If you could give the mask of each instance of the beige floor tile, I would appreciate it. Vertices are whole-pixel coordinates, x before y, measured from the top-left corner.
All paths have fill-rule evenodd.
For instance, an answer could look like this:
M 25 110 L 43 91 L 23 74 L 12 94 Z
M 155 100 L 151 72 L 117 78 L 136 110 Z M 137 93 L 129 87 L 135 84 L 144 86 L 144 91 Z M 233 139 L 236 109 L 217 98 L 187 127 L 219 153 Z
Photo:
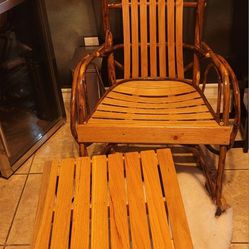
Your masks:
M 227 154 L 226 165 L 226 169 L 249 169 L 249 153 L 243 153 L 242 149 L 240 148 L 234 148 L 230 150 L 229 151 Z
M 13 223 L 7 243 L 10 244 L 30 244 L 32 238 L 33 232 L 33 228 L 36 212 L 38 201 L 40 189 L 42 174 L 37 174 L 33 175 L 29 175 L 19 206 Z
M 31 168 L 30 172 L 33 173 L 39 173 L 43 172 L 43 168 L 45 164 L 46 163 L 50 162 L 54 159 L 59 159 L 78 156 L 77 145 L 71 135 L 70 131 L 65 128 L 67 127 L 62 127 L 57 133 L 38 150 L 35 155 Z
M 32 155 L 15 173 L 16 174 L 28 174 L 34 157 L 34 155 Z
M 16 245 L 14 246 L 8 246 L 4 248 L 7 249 L 30 249 L 30 246 L 24 245 L 26 246 L 20 245 Z
M 232 242 L 249 242 L 249 218 L 248 214 L 249 214 L 248 210 L 249 204 L 249 170 L 236 170 L 234 171 L 226 171 L 225 173 L 224 190 L 223 194 L 226 199 L 227 203 L 233 207 L 234 215 L 233 220 L 234 224 L 233 233 L 233 237 Z
M 0 244 L 2 244 L 5 242 L 14 214 L 25 182 L 26 176 L 24 175 L 14 175 L 7 180 L 0 178 L 0 231 Z
M 249 244 L 232 244 L 230 248 L 231 249 L 249 249 Z

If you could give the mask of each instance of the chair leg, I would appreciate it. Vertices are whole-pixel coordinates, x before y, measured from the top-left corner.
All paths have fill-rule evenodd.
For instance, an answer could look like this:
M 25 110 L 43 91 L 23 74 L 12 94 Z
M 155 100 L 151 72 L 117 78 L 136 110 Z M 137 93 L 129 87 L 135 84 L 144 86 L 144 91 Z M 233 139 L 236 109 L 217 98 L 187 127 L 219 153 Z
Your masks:
M 222 212 L 224 212 L 226 208 L 226 204 L 225 204 L 223 199 L 222 198 L 222 187 L 225 164 L 227 150 L 227 146 L 221 145 L 220 147 L 220 151 L 219 158 L 217 175 L 216 180 L 216 203 L 217 207 L 216 216 L 220 216 Z
M 87 145 L 83 143 L 79 143 L 79 155 L 80 157 L 85 156 L 89 155 L 88 154 L 87 149 Z

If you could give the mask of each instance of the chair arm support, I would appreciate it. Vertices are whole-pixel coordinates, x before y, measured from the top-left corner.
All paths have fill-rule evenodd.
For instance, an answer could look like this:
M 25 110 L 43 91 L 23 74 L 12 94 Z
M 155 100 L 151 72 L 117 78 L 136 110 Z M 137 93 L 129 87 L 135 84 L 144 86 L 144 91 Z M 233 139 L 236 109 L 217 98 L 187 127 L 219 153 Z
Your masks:
M 233 144 L 235 140 L 236 136 L 240 126 L 241 114 L 240 92 L 239 87 L 238 81 L 234 72 L 228 62 L 220 55 L 217 56 L 226 68 L 229 74 L 231 85 L 232 83 L 233 93 L 233 105 L 235 113 L 232 132 L 231 137 L 231 144 Z
M 230 140 L 231 145 L 234 141 L 238 131 L 240 123 L 240 95 L 238 82 L 234 72 L 226 60 L 221 56 L 213 52 L 211 48 L 205 43 L 203 41 L 202 45 L 202 49 L 203 48 L 205 52 L 205 56 L 211 59 L 211 60 L 220 73 L 223 87 L 223 119 L 224 125 L 229 125 L 230 100 L 230 90 L 232 86 L 233 92 L 233 103 L 235 112 L 235 116 L 233 124 L 233 127 Z
M 88 66 L 95 58 L 100 57 L 100 51 L 102 51 L 104 47 L 105 46 L 101 46 L 95 51 L 91 54 L 89 54 L 82 58 L 76 67 L 73 76 L 72 88 L 71 92 L 70 115 L 70 126 L 72 134 L 77 142 L 77 139 L 78 141 L 76 127 L 77 123 L 82 123 L 86 120 L 87 114 L 86 90 L 85 81 L 85 74 Z
M 122 44 L 111 47 L 107 47 L 106 44 L 103 44 L 94 52 L 83 57 L 77 65 L 74 72 L 73 77 L 71 96 L 70 111 L 70 124 L 71 132 L 76 141 L 78 141 L 77 132 L 76 128 L 77 124 L 82 124 L 87 121 L 89 115 L 89 110 L 86 95 L 87 97 L 86 80 L 86 71 L 91 62 L 96 58 L 108 56 L 111 53 L 118 49 L 123 47 Z

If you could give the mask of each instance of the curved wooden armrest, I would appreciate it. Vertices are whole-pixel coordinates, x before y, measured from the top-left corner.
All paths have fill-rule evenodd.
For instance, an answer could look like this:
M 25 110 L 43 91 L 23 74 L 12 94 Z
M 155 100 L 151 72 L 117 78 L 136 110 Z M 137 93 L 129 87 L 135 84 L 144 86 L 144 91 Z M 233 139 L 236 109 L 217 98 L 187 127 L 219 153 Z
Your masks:
M 99 48 L 91 54 L 87 54 L 87 55 L 83 57 L 77 65 L 74 71 L 73 78 L 71 94 L 70 113 L 70 126 L 72 134 L 77 142 L 77 137 L 76 124 L 78 123 L 82 123 L 86 117 L 87 113 L 86 108 L 87 108 L 86 101 L 86 94 L 84 85 L 85 85 L 83 81 L 85 77 L 85 73 L 88 66 L 91 62 L 93 60 L 98 57 L 99 57 L 100 53 L 104 46 L 102 46 Z
M 223 119 L 224 125 L 229 125 L 230 91 L 232 87 L 233 91 L 233 102 L 235 114 L 234 122 L 233 123 L 233 127 L 230 140 L 232 145 L 234 141 L 238 131 L 240 123 L 240 111 L 241 113 L 240 106 L 240 95 L 238 82 L 234 72 L 228 63 L 222 56 L 215 53 L 212 50 L 207 44 L 203 42 L 202 46 L 206 54 L 206 57 L 209 57 L 217 68 L 221 76 L 222 81 L 223 85 Z
M 85 74 L 88 67 L 93 60 L 97 58 L 107 56 L 114 51 L 123 47 L 123 43 L 112 47 L 108 47 L 104 44 L 94 51 L 94 52 L 83 57 L 77 65 L 74 72 L 73 77 L 71 96 L 70 119 L 70 126 L 72 134 L 76 141 L 78 140 L 76 128 L 77 123 L 82 124 L 88 119 L 89 113 L 88 109 L 89 111 L 86 95 L 87 94 Z

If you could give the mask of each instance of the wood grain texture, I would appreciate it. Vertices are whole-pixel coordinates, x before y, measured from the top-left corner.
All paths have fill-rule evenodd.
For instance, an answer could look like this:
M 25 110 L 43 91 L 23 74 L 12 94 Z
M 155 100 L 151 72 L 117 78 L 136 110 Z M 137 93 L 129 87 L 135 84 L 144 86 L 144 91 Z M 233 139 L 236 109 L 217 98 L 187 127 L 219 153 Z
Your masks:
M 125 163 L 127 179 L 127 190 L 129 206 L 129 210 L 131 227 L 131 234 L 132 244 L 134 249 L 146 248 L 150 248 L 150 239 L 149 230 L 146 211 L 145 202 L 145 198 L 143 188 L 142 178 L 140 166 L 139 154 L 135 152 L 136 153 L 127 153 L 125 156 Z
M 42 248 L 47 249 L 49 244 L 52 220 L 53 211 L 55 198 L 56 183 L 56 179 L 60 163 L 59 161 L 54 161 L 50 166 L 44 167 L 40 196 L 38 206 L 35 223 L 34 228 L 34 232 L 32 244 L 32 248 L 36 249 L 40 249 Z
M 171 242 L 171 240 L 165 205 L 163 198 L 158 171 L 158 161 L 154 151 L 147 151 L 145 152 L 141 152 L 141 163 L 143 171 L 144 181 L 145 184 L 146 198 L 148 205 L 149 216 L 154 248 L 167 249 L 173 249 Z
M 165 9 L 166 5 L 165 0 L 159 0 L 158 5 L 158 24 L 159 42 L 159 65 L 160 77 L 166 77 L 167 74 L 166 69 L 167 65 L 166 64 L 166 25 L 166 13 Z
M 164 149 L 157 152 L 153 151 L 135 152 L 123 154 L 118 153 L 107 156 L 94 156 L 91 161 L 89 157 L 73 159 L 65 159 L 60 162 L 55 161 L 52 166 L 45 169 L 42 187 L 39 212 L 37 216 L 34 239 L 32 248 L 47 249 L 56 248 L 73 249 L 87 248 L 142 249 L 159 248 L 176 249 L 191 248 L 191 238 L 187 227 L 186 218 L 182 203 L 171 154 L 169 150 Z M 162 185 L 159 175 L 158 162 L 162 173 L 164 186 L 168 192 L 165 197 L 162 190 Z M 173 237 L 171 238 L 170 228 L 173 232 Z M 69 220 L 70 212 L 74 215 Z M 170 224 L 168 220 L 168 214 L 171 220 Z M 108 216 L 108 207 L 111 211 Z M 53 232 L 49 233 L 52 226 Z M 177 192 L 174 196 L 175 187 Z
M 166 195 L 167 205 L 169 212 L 169 217 L 171 221 L 171 225 L 174 244 L 175 248 L 179 249 L 183 249 L 187 248 L 189 249 L 193 248 L 193 246 L 187 221 L 184 208 L 183 202 L 181 196 L 179 185 L 177 180 L 176 173 L 173 160 L 172 155 L 169 149 L 159 150 L 157 152 L 162 177 L 165 195 Z
M 147 77 L 148 75 L 148 40 L 147 36 L 148 32 L 147 29 L 147 25 L 140 25 L 140 31 L 141 49 L 141 77 Z M 140 0 L 140 24 L 142 23 L 147 24 L 147 4 L 146 6 L 147 0 Z
M 92 208 L 91 243 L 91 249 L 109 249 L 108 223 L 108 211 L 107 207 L 108 203 L 107 184 L 107 162 L 105 156 L 100 156 L 96 157 L 93 157 L 92 162 Z
M 131 3 L 131 21 L 132 39 L 132 77 L 135 78 L 139 77 L 139 47 L 138 45 L 139 41 L 138 37 L 139 33 L 138 24 L 138 1 L 136 0 L 132 0 Z
M 124 57 L 124 77 L 125 79 L 129 79 L 131 74 L 130 70 L 131 68 L 131 53 L 130 40 L 131 36 L 130 25 L 130 18 L 129 1 L 127 0 L 122 0 L 122 5 L 123 13 L 122 11 L 123 19 L 123 25 L 124 43 L 124 52 L 125 50 Z
M 126 205 L 127 201 L 125 183 L 124 169 L 123 160 L 123 155 L 118 153 L 111 155 L 110 154 L 108 158 L 109 178 L 109 185 L 110 205 L 111 239 L 112 237 L 111 243 L 111 247 L 114 248 L 126 249 L 130 248 L 129 230 Z
M 167 3 L 167 32 L 168 50 L 168 76 L 174 78 L 176 77 L 175 66 L 175 24 L 175 7 L 174 0 L 168 0 Z
M 149 11 L 149 28 L 150 46 L 150 76 L 152 77 L 156 77 L 158 76 L 157 71 L 157 23 L 156 4 L 156 0 L 150 0 Z
M 51 248 L 58 249 L 60 248 L 63 249 L 67 247 L 69 243 L 70 222 L 71 218 L 71 210 L 73 194 L 73 184 L 74 166 L 73 168 L 74 163 L 74 159 L 66 159 L 62 161 L 60 170 L 58 186 L 59 191 L 56 199 L 54 211 L 54 218 L 52 232 L 51 244 Z
M 176 0 L 176 32 L 176 42 L 175 40 L 176 48 L 176 59 L 177 75 L 179 79 L 183 79 L 184 77 L 183 55 L 183 0 Z
M 177 122 L 173 123 L 159 122 L 159 124 L 155 121 L 150 122 L 148 121 L 144 122 L 134 121 L 129 123 L 122 120 L 110 121 L 104 118 L 102 125 L 97 122 L 95 124 L 79 125 L 78 128 L 79 141 L 98 142 L 107 141 L 113 143 L 123 143 L 168 144 L 222 144 L 227 145 L 230 141 L 231 127 L 222 127 L 217 124 L 216 127 L 201 125 L 197 122 L 196 126 L 194 126 L 192 121 L 187 124 L 180 123 L 181 125 L 177 126 Z
M 89 244 L 89 237 L 90 233 L 89 229 L 90 217 L 90 183 L 91 163 L 88 157 L 77 159 L 76 163 L 75 180 L 75 186 L 74 201 L 73 212 L 72 231 L 71 244 L 71 248 L 83 249 L 88 248 Z M 82 200 L 82 195 L 84 197 Z

